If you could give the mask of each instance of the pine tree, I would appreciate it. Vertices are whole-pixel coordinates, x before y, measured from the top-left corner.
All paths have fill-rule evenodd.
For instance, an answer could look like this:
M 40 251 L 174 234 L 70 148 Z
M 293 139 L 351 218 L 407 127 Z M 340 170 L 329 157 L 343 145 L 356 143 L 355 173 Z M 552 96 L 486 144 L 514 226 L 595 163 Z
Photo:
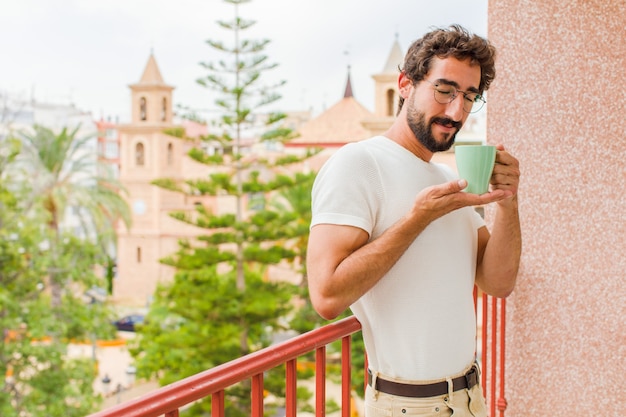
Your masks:
M 194 241 L 183 241 L 176 253 L 161 261 L 177 269 L 173 284 L 159 286 L 145 324 L 140 330 L 136 345 L 131 351 L 136 358 L 139 377 L 158 376 L 162 384 L 167 384 L 268 346 L 275 334 L 286 329 L 300 293 L 298 286 L 270 276 L 270 265 L 304 264 L 309 221 L 303 220 L 295 198 L 305 196 L 305 208 L 310 210 L 310 190 L 313 174 L 293 174 L 293 164 L 300 164 L 314 153 L 297 156 L 266 152 L 261 156 L 257 148 L 280 148 L 282 143 L 293 136 L 290 130 L 281 126 L 285 114 L 278 112 L 260 112 L 281 98 L 277 91 L 283 84 L 283 80 L 268 86 L 261 84 L 261 75 L 275 67 L 262 52 L 269 41 L 240 39 L 241 33 L 256 23 L 239 17 L 239 6 L 250 0 L 224 0 L 234 6 L 235 16 L 231 21 L 218 21 L 219 26 L 233 32 L 234 45 L 212 40 L 206 41 L 214 51 L 230 58 L 201 64 L 208 74 L 197 82 L 217 94 L 216 103 L 222 115 L 212 126 L 216 132 L 204 138 L 205 143 L 219 150 L 211 156 L 200 147 L 188 154 L 195 161 L 215 167 L 211 176 L 181 182 L 166 178 L 153 181 L 158 187 L 195 196 L 233 197 L 235 208 L 232 212 L 219 213 L 207 206 L 198 205 L 193 213 L 183 211 L 171 213 L 174 218 L 204 229 L 207 233 Z M 226 402 L 229 415 L 249 415 L 249 385 L 243 383 L 227 391 Z M 284 375 L 278 370 L 266 375 L 265 388 L 281 398 L 284 390 Z M 196 403 L 189 413 L 200 415 L 210 409 L 210 401 Z M 179 128 L 166 132 L 181 137 L 184 133 Z M 302 284 L 305 272 L 300 270 Z

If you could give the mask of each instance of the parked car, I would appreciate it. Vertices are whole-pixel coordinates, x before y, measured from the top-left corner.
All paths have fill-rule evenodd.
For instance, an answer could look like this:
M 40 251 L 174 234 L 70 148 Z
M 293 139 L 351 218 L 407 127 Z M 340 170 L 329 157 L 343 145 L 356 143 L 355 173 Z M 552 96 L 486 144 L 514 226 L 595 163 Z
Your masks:
M 144 316 L 139 314 L 130 314 L 132 315 L 125 316 L 113 322 L 113 324 L 117 329 L 119 331 L 126 331 L 133 332 L 136 330 L 135 327 L 137 324 L 141 325 L 144 321 Z

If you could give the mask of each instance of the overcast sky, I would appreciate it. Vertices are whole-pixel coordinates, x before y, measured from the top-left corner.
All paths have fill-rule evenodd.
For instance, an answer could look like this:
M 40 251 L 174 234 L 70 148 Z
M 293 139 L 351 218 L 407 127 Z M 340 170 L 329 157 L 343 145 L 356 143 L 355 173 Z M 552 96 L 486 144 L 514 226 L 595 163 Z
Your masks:
M 234 7 L 220 0 L 0 0 L 0 90 L 42 102 L 73 103 L 79 108 L 92 112 L 94 118 L 119 117 L 119 121 L 128 121 L 130 110 L 130 91 L 127 86 L 138 81 L 152 50 L 166 83 L 175 86 L 173 103 L 209 110 L 214 108 L 215 95 L 194 81 L 205 74 L 199 63 L 224 59 L 205 43 L 208 38 L 231 42 L 232 32 L 219 28 L 215 21 L 233 19 Z M 404 52 L 410 43 L 432 27 L 460 23 L 471 31 L 484 36 L 487 32 L 487 0 L 254 0 L 239 7 L 240 17 L 258 22 L 252 28 L 241 33 L 243 38 L 271 40 L 265 51 L 270 61 L 280 65 L 264 76 L 264 81 L 283 80 L 288 82 L 279 92 L 283 97 L 277 105 L 283 111 L 312 109 L 315 115 L 339 101 L 343 95 L 349 64 L 354 97 L 366 107 L 373 111 L 374 85 L 372 75 L 381 72 L 396 36 Z

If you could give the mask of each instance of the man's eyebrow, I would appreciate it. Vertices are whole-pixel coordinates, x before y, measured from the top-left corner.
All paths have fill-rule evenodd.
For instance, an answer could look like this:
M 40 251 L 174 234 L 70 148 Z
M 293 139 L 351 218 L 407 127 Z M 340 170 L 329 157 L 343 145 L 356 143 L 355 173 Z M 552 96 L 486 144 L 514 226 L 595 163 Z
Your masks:
M 439 83 L 447 85 L 454 86 L 457 90 L 461 91 L 458 83 L 452 80 L 450 80 L 441 78 L 436 80 L 435 79 L 435 83 Z M 480 90 L 478 88 L 474 87 L 470 87 L 465 91 L 467 92 L 471 92 L 475 93 L 480 94 Z

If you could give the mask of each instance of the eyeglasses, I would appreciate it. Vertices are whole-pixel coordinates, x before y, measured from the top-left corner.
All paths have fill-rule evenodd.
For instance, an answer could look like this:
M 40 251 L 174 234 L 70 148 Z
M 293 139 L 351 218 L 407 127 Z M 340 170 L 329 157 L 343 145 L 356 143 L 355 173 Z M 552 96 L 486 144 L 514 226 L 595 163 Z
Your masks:
M 482 95 L 474 92 L 467 92 L 459 90 L 452 85 L 441 83 L 432 82 L 428 80 L 424 80 L 433 85 L 434 89 L 434 97 L 437 102 L 441 104 L 448 104 L 455 100 L 459 93 L 463 94 L 463 110 L 468 113 L 475 113 L 481 110 L 486 101 Z

